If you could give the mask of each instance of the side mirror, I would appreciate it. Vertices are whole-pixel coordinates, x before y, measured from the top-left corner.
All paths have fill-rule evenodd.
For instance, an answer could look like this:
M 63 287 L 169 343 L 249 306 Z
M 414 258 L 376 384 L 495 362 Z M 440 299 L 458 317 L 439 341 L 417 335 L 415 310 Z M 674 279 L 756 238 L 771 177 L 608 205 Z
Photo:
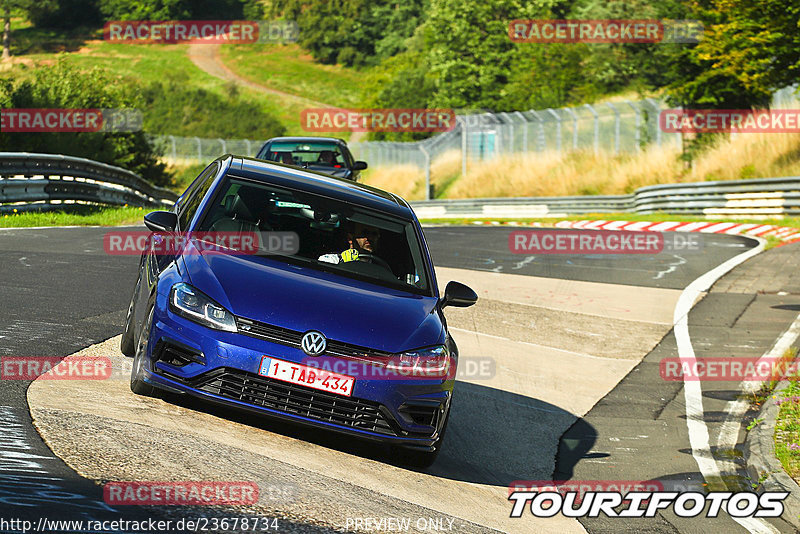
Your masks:
M 165 211 L 155 211 L 145 215 L 144 220 L 145 226 L 150 230 L 154 232 L 172 232 L 176 230 L 178 219 L 177 214 Z
M 368 166 L 366 162 L 362 161 L 355 161 L 353 165 L 353 170 L 355 171 L 364 170 L 368 168 Z
M 451 281 L 446 285 L 444 296 L 441 302 L 442 309 L 446 306 L 463 307 L 468 307 L 476 303 L 478 299 L 477 295 L 472 289 L 465 285 L 455 281 Z

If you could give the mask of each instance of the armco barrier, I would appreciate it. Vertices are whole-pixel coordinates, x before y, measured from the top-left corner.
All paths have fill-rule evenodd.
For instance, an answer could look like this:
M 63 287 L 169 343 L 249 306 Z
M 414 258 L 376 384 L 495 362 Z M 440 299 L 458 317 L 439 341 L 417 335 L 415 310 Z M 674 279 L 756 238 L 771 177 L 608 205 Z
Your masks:
M 171 206 L 178 196 L 169 190 L 153 186 L 136 174 L 125 169 L 86 159 L 62 155 L 31 153 L 0 153 L 0 213 L 13 210 L 24 211 L 35 209 L 54 209 L 70 203 L 84 203 L 154 207 Z
M 800 177 L 776 178 L 659 185 L 640 188 L 633 195 L 467 199 L 457 199 L 413 202 L 412 205 L 418 217 L 425 219 L 445 218 L 522 218 L 559 217 L 592 213 L 622 213 L 696 215 L 719 218 L 726 217 L 746 217 L 775 218 L 800 215 Z

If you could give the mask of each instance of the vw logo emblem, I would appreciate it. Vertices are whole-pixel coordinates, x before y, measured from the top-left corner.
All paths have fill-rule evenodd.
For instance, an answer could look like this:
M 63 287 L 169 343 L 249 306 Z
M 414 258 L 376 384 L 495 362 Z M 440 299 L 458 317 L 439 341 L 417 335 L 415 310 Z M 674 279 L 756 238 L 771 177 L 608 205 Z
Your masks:
M 321 333 L 317 331 L 310 331 L 305 333 L 301 341 L 301 347 L 306 354 L 310 356 L 317 356 L 321 354 L 325 351 L 327 343 L 325 336 Z

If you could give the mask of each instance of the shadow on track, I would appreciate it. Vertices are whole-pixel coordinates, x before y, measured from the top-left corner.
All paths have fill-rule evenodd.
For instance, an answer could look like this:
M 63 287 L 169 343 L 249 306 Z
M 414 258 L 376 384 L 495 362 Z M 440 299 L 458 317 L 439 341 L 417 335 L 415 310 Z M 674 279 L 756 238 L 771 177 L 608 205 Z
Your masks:
M 551 480 L 559 438 L 577 420 L 576 416 L 558 407 L 540 400 L 476 384 L 460 382 L 456 386 L 448 430 L 443 448 L 436 463 L 424 472 L 442 478 L 505 487 L 515 480 Z M 406 468 L 393 457 L 388 447 L 363 440 L 308 428 L 217 405 L 189 396 L 165 395 L 164 400 L 179 406 L 336 450 L 349 454 Z M 594 445 L 586 442 L 587 451 Z

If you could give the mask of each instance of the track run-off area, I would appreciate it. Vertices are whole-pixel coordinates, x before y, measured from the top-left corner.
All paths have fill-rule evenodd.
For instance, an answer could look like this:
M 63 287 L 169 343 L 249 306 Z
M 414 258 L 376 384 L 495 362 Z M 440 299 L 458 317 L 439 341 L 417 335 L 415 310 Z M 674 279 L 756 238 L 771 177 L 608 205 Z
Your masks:
M 278 532 L 376 532 L 380 519 L 408 520 L 408 531 L 495 532 L 793 532 L 784 520 L 682 519 L 667 510 L 650 519 L 590 519 L 510 517 L 509 484 L 520 480 L 659 481 L 665 487 L 743 489 L 748 485 L 740 452 L 751 407 L 741 402 L 742 383 L 664 381 L 658 369 L 662 358 L 758 357 L 797 344 L 800 280 L 796 277 L 800 243 L 762 252 L 763 242 L 742 236 L 699 234 L 697 249 L 633 255 L 526 255 L 509 252 L 509 227 L 425 227 L 441 289 L 452 279 L 468 284 L 480 295 L 472 308 L 445 310 L 450 330 L 459 346 L 462 363 L 444 448 L 435 465 L 422 471 L 402 466 L 383 448 L 178 397 L 156 399 L 134 396 L 128 385 L 130 362 L 117 348 L 136 274 L 138 256 L 112 256 L 103 251 L 104 227 L 0 230 L 0 263 L 5 274 L 0 300 L 0 356 L 48 356 L 91 355 L 111 358 L 115 371 L 109 380 L 69 380 L 3 381 L 0 391 L 0 420 L 12 438 L 0 440 L 0 498 L 5 516 L 37 521 L 48 519 L 180 518 L 205 516 L 278 518 Z M 102 483 L 110 481 L 186 481 L 251 481 L 259 485 L 258 503 L 230 510 L 205 507 L 108 507 L 103 501 Z M 466 368 L 467 361 L 491 361 L 490 372 Z

